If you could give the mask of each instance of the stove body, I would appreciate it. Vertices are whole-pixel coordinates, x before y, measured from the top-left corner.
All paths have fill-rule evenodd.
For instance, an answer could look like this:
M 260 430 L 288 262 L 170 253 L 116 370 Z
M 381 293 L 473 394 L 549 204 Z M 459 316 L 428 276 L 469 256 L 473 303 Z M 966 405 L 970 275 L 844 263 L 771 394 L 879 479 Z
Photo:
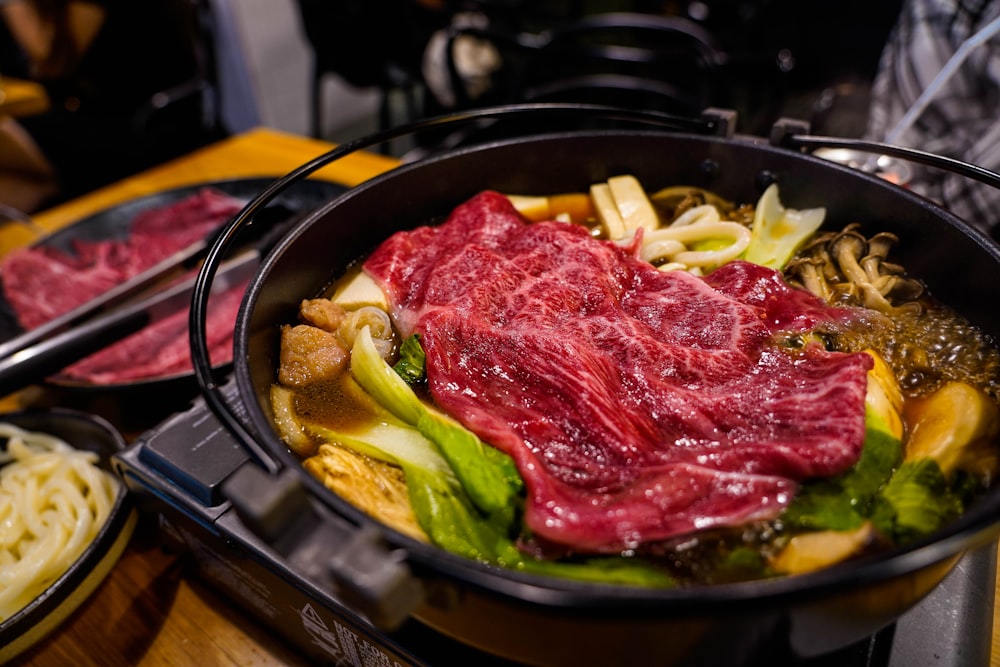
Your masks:
M 320 664 L 391 667 L 467 664 L 496 667 L 514 664 L 455 641 L 410 618 L 391 631 L 382 630 L 359 609 L 349 590 L 333 591 L 303 565 L 260 537 L 259 526 L 252 531 L 221 492 L 222 486 L 239 468 L 256 465 L 199 398 L 187 409 L 140 436 L 130 448 L 116 457 L 114 464 L 143 509 L 157 516 L 165 544 L 186 559 L 195 572 L 305 654 Z M 939 587 L 893 624 L 866 639 L 839 650 L 808 658 L 794 655 L 780 631 L 773 637 L 755 637 L 738 656 L 742 666 L 787 665 L 791 667 L 964 667 L 990 664 L 997 548 L 993 544 L 967 553 Z M 710 657 L 691 666 L 718 664 Z

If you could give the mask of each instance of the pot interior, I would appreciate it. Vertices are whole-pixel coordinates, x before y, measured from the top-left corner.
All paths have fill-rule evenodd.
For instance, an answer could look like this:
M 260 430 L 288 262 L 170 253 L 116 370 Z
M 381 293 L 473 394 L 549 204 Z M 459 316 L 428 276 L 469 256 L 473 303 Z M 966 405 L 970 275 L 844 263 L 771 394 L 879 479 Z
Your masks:
M 748 139 L 725 139 L 655 132 L 603 131 L 524 138 L 466 149 L 399 168 L 355 188 L 318 210 L 287 236 L 263 264 L 249 290 L 237 324 L 235 374 L 248 419 L 264 447 L 286 465 L 300 467 L 298 459 L 278 439 L 273 428 L 268 395 L 276 376 L 280 324 L 294 322 L 301 299 L 318 296 L 353 263 L 395 231 L 439 220 L 455 206 L 484 189 L 523 194 L 546 194 L 587 190 L 590 184 L 621 174 L 634 174 L 648 191 L 679 184 L 708 188 L 734 201 L 755 203 L 768 184 L 778 182 L 782 203 L 789 208 L 827 207 L 825 229 L 839 229 L 852 222 L 862 223 L 862 233 L 893 232 L 902 239 L 893 251 L 894 260 L 925 281 L 931 293 L 995 337 L 1000 334 L 1000 312 L 990 306 L 1000 297 L 1000 281 L 983 279 L 1000 271 L 1000 252 L 992 241 L 927 200 L 883 180 L 834 163 Z M 938 539 L 850 571 L 850 580 L 859 585 L 943 561 L 992 532 L 1000 491 L 996 491 Z M 588 585 L 539 583 L 512 573 L 498 576 L 470 563 L 394 534 L 389 537 L 407 548 L 415 561 L 485 589 L 499 587 L 513 595 L 551 601 L 552 589 L 573 591 L 574 597 L 558 600 L 586 607 L 590 598 L 575 596 Z M 663 597 L 683 598 L 686 603 L 707 604 L 836 589 L 847 581 L 842 570 L 832 570 L 773 582 L 754 582 L 698 593 L 614 593 L 611 598 L 655 604 Z M 306 486 L 339 512 L 360 523 L 366 519 L 303 471 Z

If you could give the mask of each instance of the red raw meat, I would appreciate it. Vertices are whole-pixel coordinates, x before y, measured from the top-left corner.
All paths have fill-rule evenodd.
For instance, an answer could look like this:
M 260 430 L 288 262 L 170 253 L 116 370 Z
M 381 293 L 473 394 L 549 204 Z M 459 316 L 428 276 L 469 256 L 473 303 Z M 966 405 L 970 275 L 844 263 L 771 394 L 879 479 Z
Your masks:
M 734 262 L 701 279 L 684 272 L 661 272 L 636 257 L 635 249 L 591 238 L 581 227 L 555 222 L 528 224 L 499 193 L 484 192 L 456 209 L 443 226 L 398 233 L 386 241 L 365 263 L 365 270 L 385 286 L 404 334 L 419 332 L 426 352 L 429 385 L 435 401 L 479 436 L 514 457 L 527 486 L 526 524 L 538 538 L 582 552 L 613 552 L 715 526 L 732 526 L 777 515 L 792 497 L 800 480 L 842 472 L 858 460 L 864 436 L 864 405 L 870 356 L 827 352 L 816 344 L 793 350 L 780 342 L 793 334 L 842 323 L 849 311 L 830 308 L 807 292 L 788 287 L 776 271 L 744 262 Z
M 118 245 L 106 244 L 103 248 L 105 257 L 94 247 L 84 247 L 89 257 L 83 259 L 43 246 L 14 250 L 4 259 L 0 272 L 3 279 L 4 297 L 17 315 L 20 325 L 26 330 L 33 329 L 119 284 L 123 275 L 115 262 L 110 259 L 118 249 Z
M 25 330 L 33 329 L 105 292 L 211 233 L 239 212 L 244 205 L 244 201 L 207 186 L 176 202 L 142 211 L 131 221 L 127 238 L 96 241 L 74 241 L 72 254 L 42 245 L 16 250 L 5 257 L 0 268 L 4 295 Z M 187 333 L 187 314 L 186 310 L 105 349 L 90 359 L 76 363 L 71 373 L 72 378 L 102 384 L 160 377 L 190 370 Z M 231 342 L 235 310 L 226 311 L 207 323 L 223 329 L 208 334 Z M 222 345 L 217 361 L 231 361 L 231 345 Z
M 58 374 L 59 378 L 101 385 L 124 383 L 152 378 L 170 377 L 188 372 L 192 369 L 188 336 L 189 312 L 184 309 L 146 327 L 140 331 L 64 369 Z M 210 357 L 214 364 L 231 361 L 234 324 L 247 282 L 210 296 L 206 325 Z

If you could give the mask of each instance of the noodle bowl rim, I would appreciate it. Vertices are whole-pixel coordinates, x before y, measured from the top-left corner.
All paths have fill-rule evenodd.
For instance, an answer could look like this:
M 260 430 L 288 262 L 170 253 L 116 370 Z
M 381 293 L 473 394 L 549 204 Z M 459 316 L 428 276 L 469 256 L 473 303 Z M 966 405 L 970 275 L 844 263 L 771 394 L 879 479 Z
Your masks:
M 103 418 L 81 411 L 65 408 L 29 409 L 0 415 L 0 421 L 13 423 L 26 430 L 44 432 L 62 438 L 78 450 L 93 451 L 99 455 L 98 467 L 112 475 L 115 491 L 107 518 L 94 537 L 70 566 L 30 602 L 0 623 L 0 663 L 10 660 L 43 639 L 75 611 L 97 588 L 111 571 L 131 537 L 138 516 L 124 482 L 110 467 L 110 456 L 124 449 L 127 443 L 121 433 Z M 83 428 L 86 432 L 86 444 L 79 447 L 66 433 Z

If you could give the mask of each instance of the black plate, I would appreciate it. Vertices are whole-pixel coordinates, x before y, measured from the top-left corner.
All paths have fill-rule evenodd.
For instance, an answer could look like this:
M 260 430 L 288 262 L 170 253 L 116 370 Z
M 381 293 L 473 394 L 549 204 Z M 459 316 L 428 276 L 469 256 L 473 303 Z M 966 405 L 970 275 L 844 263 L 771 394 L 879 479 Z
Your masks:
M 72 254 L 74 241 L 92 241 L 126 239 L 133 220 L 140 212 L 165 206 L 193 195 L 203 188 L 209 187 L 249 202 L 272 183 L 274 179 L 261 177 L 203 182 L 160 192 L 127 201 L 96 213 L 51 234 L 36 242 L 33 247 L 49 247 Z M 346 190 L 343 186 L 319 180 L 303 180 L 287 190 L 275 199 L 274 203 L 297 213 L 304 213 L 314 210 Z M 109 390 L 153 386 L 159 389 L 171 384 L 187 383 L 193 373 L 184 373 L 117 384 L 96 384 L 50 377 L 47 384 L 70 390 Z M 10 305 L 0 291 L 0 340 L 8 340 L 24 331 Z

